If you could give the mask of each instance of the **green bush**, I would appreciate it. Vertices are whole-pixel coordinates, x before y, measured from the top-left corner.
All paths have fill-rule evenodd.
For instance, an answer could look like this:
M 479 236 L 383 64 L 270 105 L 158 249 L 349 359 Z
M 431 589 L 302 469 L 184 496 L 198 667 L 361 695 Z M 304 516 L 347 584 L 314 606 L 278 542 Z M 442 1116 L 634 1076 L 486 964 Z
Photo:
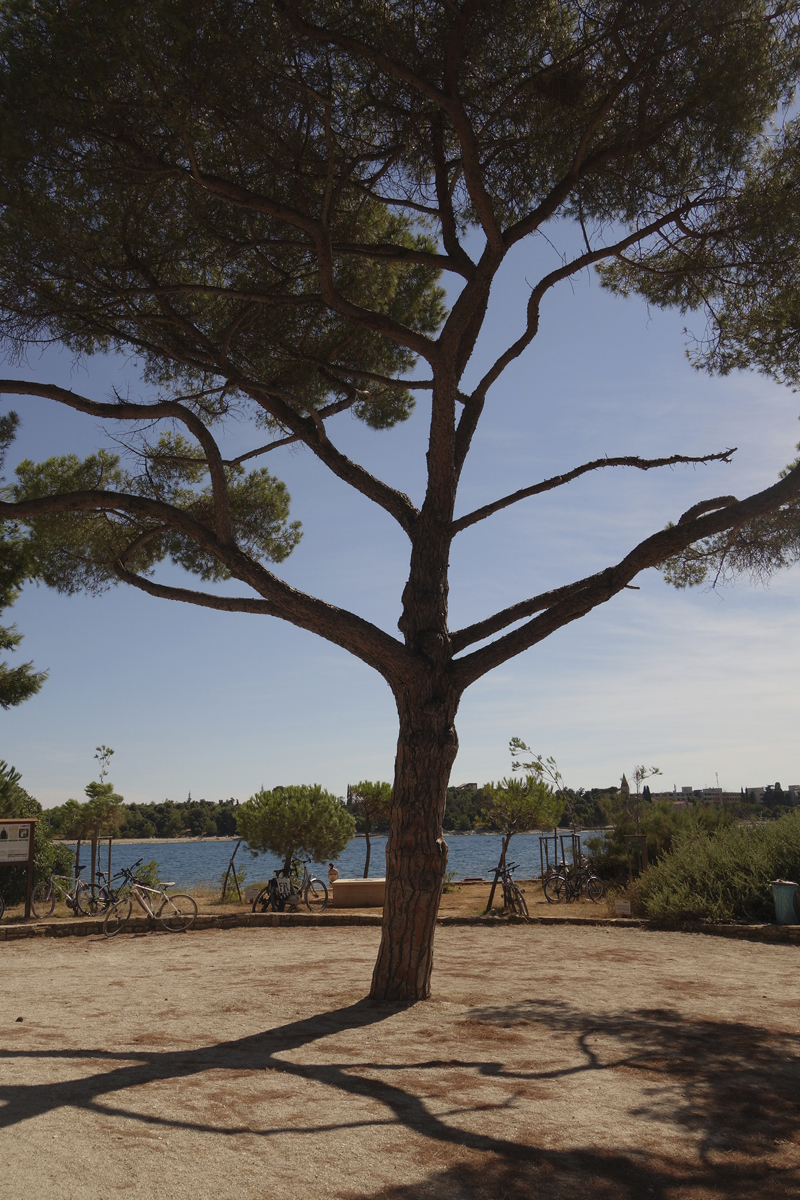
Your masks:
M 800 812 L 793 812 L 764 825 L 732 825 L 708 833 L 697 824 L 682 829 L 674 839 L 669 853 L 642 875 L 633 890 L 646 915 L 654 919 L 685 920 L 690 919 L 714 922 L 753 922 L 775 920 L 770 881 L 777 878 L 800 879 Z
M 162 886 L 162 882 L 158 865 L 157 860 L 151 860 L 138 866 L 135 870 L 135 878 L 146 887 L 157 889 Z
M 67 846 L 54 846 L 52 831 L 42 818 L 43 812 L 41 805 L 21 787 L 19 772 L 0 759 L 0 818 L 29 817 L 39 818 L 34 830 L 34 886 L 49 877 L 51 868 L 60 874 L 71 875 L 74 861 L 74 854 Z M 0 868 L 0 891 L 8 907 L 24 902 L 26 889 L 27 867 L 21 865 Z
M 247 868 L 234 865 L 229 871 L 223 871 L 219 878 L 219 885 L 222 902 L 228 897 L 233 898 L 238 898 L 237 887 L 237 883 L 240 891 L 244 892 L 246 878 L 248 873 Z
M 685 833 L 690 836 L 712 832 L 733 824 L 735 818 L 727 807 L 716 805 L 700 805 L 690 808 L 675 808 L 670 801 L 648 802 L 634 796 L 627 797 L 620 793 L 612 793 L 602 800 L 607 820 L 613 827 L 597 838 L 587 839 L 586 846 L 592 857 L 594 869 L 604 879 L 622 884 L 628 881 L 628 860 L 626 852 L 626 835 L 645 834 L 649 861 L 653 865 L 669 852 L 675 841 Z

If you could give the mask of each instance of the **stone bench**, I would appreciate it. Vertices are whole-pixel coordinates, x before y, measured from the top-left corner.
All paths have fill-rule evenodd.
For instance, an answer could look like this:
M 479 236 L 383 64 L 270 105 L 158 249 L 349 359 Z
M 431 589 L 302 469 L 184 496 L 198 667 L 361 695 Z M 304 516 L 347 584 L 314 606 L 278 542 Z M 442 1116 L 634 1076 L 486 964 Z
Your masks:
M 338 878 L 332 885 L 332 906 L 342 908 L 371 907 L 383 907 L 385 891 L 385 878 L 351 879 Z

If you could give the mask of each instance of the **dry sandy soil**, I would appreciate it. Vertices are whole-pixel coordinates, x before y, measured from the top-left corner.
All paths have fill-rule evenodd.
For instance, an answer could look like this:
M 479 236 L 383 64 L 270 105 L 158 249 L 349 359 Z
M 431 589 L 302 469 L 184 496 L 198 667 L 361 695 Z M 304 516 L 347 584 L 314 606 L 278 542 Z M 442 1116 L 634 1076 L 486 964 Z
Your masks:
M 94 1200 L 303 1200 L 307 1197 L 382 1200 L 589 1200 L 703 1200 L 711 1196 L 773 1200 L 800 1196 L 800 1012 L 798 947 L 720 940 L 709 936 L 602 927 L 442 927 L 437 934 L 434 1000 L 413 1006 L 370 1006 L 364 1002 L 379 933 L 373 928 L 262 929 L 57 940 L 39 939 L 0 943 L 0 1195 L 6 1200 L 84 1195 Z

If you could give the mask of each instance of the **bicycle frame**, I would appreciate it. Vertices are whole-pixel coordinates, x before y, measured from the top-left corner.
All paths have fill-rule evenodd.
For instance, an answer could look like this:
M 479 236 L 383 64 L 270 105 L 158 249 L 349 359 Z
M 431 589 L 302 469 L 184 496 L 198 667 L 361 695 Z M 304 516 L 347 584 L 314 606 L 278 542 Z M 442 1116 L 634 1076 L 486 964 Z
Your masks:
M 75 908 L 77 896 L 84 882 L 79 879 L 74 880 L 74 892 L 68 888 L 63 886 L 64 882 L 68 884 L 73 882 L 72 877 L 63 876 L 57 875 L 52 872 L 49 880 L 51 889 L 56 890 L 60 893 L 59 899 L 63 898 L 67 903 L 69 907 Z
M 131 898 L 135 898 L 139 905 L 147 915 L 154 919 L 156 915 L 154 904 L 149 901 L 145 893 L 161 898 L 162 902 L 167 899 L 167 894 L 165 891 L 148 887 L 137 882 L 132 885 L 128 894 Z

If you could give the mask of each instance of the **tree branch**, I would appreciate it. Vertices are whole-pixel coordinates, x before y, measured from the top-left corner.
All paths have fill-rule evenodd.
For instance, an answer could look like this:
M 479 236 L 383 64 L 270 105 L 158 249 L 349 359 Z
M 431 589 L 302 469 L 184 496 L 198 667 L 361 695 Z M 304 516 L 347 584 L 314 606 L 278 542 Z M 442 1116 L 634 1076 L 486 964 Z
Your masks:
M 583 616 L 621 591 L 643 570 L 659 565 L 693 543 L 746 523 L 791 501 L 800 495 L 800 466 L 797 466 L 776 484 L 742 501 L 729 504 L 710 514 L 688 519 L 652 535 L 637 546 L 617 565 L 551 594 L 559 597 L 540 615 L 490 644 L 454 662 L 453 667 L 457 685 L 463 689 L 489 671 L 537 643 L 567 624 Z M 488 626 L 490 619 L 471 630 Z
M 71 391 L 54 385 L 40 384 L 28 381 L 0 380 L 0 394 L 18 394 L 52 399 L 74 409 L 103 419 L 120 420 L 136 420 L 173 419 L 182 422 L 198 441 L 205 455 L 211 481 L 215 512 L 216 532 L 224 544 L 234 543 L 229 509 L 228 488 L 223 459 L 215 440 L 201 420 L 193 413 L 178 402 L 163 401 L 152 404 L 139 404 L 121 400 L 113 404 L 106 402 L 96 402 Z
M 528 302 L 526 330 L 495 362 L 476 387 L 473 396 L 485 396 L 489 388 L 511 362 L 519 356 L 530 344 L 538 331 L 540 303 L 545 294 L 558 283 L 605 258 L 617 256 L 630 247 L 659 232 L 678 217 L 687 214 L 697 204 L 687 202 L 645 226 L 632 232 L 617 242 L 580 255 L 544 276 L 533 289 Z
M 410 536 L 420 512 L 407 495 L 393 488 L 350 459 L 336 448 L 326 436 L 325 440 L 309 436 L 309 431 L 288 404 L 263 387 L 241 380 L 236 382 L 241 389 L 259 403 L 282 424 L 289 429 L 338 477 L 393 516 L 404 531 Z
M 593 460 L 568 472 L 515 492 L 484 506 L 454 521 L 451 527 L 452 534 L 456 534 L 495 513 L 519 501 L 561 486 L 591 471 L 606 467 L 627 466 L 645 471 L 655 468 L 680 464 L 704 464 L 714 461 L 731 462 L 730 456 L 736 451 L 735 447 L 725 451 L 701 456 L 674 455 L 655 459 L 643 459 L 637 456 L 622 456 Z M 720 502 L 708 501 L 710 507 L 720 507 Z M 700 515 L 692 508 L 686 516 Z
M 164 598 L 189 603 L 202 607 L 229 612 L 239 612 L 278 616 L 275 605 L 262 598 L 230 597 L 195 591 L 157 583 L 128 570 L 120 561 L 115 567 L 115 571 L 120 580 L 154 597 Z
M 678 524 L 684 524 L 708 512 L 714 511 L 737 503 L 737 498 L 734 496 L 722 496 L 698 503 L 686 511 L 679 519 Z
M 292 431 L 292 441 L 301 440 L 339 477 L 391 514 L 409 536 L 419 512 L 408 497 L 386 484 L 338 451 L 327 438 L 314 437 L 284 399 L 255 387 L 246 380 L 232 376 L 229 382 L 263 405 L 279 422 Z M 166 401 L 144 404 L 122 401 L 114 403 L 92 401 L 71 391 L 52 385 L 12 380 L 0 380 L 0 393 L 30 395 L 51 399 L 88 414 L 111 420 L 132 420 L 177 419 L 183 422 L 197 437 L 206 452 L 213 486 L 214 475 L 206 446 L 215 453 L 215 468 L 224 485 L 224 513 L 228 515 L 228 532 L 230 527 L 227 505 L 227 483 L 224 476 L 224 463 L 215 442 L 201 421 L 179 403 Z M 281 444 L 289 444 L 288 439 L 263 448 L 232 462 L 241 461 Z M 215 519 L 217 503 L 217 491 L 215 487 Z
M 532 290 L 527 306 L 526 329 L 495 361 L 465 402 L 456 433 L 456 468 L 459 475 L 465 461 L 484 406 L 487 393 L 509 364 L 522 354 L 538 333 L 541 301 L 546 293 L 559 282 L 605 258 L 621 254 L 624 249 L 659 231 L 677 217 L 695 207 L 695 203 L 688 203 L 630 234 L 618 242 L 581 255 L 544 276 Z M 461 301 L 468 289 L 465 288 L 458 300 Z
M 14 503 L 0 501 L 0 522 L 16 522 L 52 514 L 79 512 L 116 512 L 159 521 L 164 527 L 181 533 L 214 557 L 237 579 L 250 585 L 270 605 L 269 612 L 295 625 L 317 634 L 342 647 L 378 671 L 393 685 L 411 678 L 420 668 L 414 657 L 401 642 L 357 615 L 293 588 L 236 547 L 223 543 L 212 530 L 182 510 L 164 502 L 132 495 L 99 490 L 67 493 Z M 160 586 L 138 576 L 136 586 L 157 596 Z M 116 574 L 127 573 L 123 552 L 112 566 Z
M 517 603 L 481 621 L 454 632 L 451 636 L 451 647 L 453 655 L 482 640 L 518 621 L 550 608 L 560 600 L 568 598 L 602 576 L 603 571 L 568 585 L 557 588 Z

